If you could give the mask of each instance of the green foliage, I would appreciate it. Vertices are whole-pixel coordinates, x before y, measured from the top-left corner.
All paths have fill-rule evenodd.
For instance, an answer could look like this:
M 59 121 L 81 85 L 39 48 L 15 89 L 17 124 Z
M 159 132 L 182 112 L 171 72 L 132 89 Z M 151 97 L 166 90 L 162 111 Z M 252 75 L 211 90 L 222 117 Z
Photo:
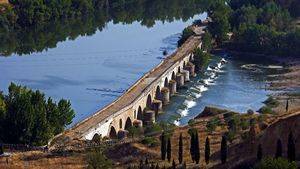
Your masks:
M 295 162 L 289 162 L 288 160 L 281 158 L 266 158 L 262 160 L 259 164 L 255 165 L 254 169 L 297 169 L 297 166 Z
M 278 106 L 279 104 L 279 102 L 271 96 L 267 99 L 267 100 L 263 102 L 265 104 L 269 107 L 274 108 Z
M 209 164 L 210 156 L 210 141 L 208 137 L 207 136 L 205 143 L 205 160 L 206 164 Z
M 64 99 L 60 100 L 57 105 L 51 98 L 46 99 L 44 94 L 39 91 L 33 91 L 25 87 L 20 86 L 10 83 L 8 95 L 3 96 L 1 93 L 0 101 L 2 104 L 2 114 L 0 117 L 1 124 L 0 131 L 0 140 L 7 143 L 16 143 L 34 145 L 45 145 L 51 137 L 63 131 L 65 127 L 71 123 L 75 115 L 74 109 L 72 110 L 70 102 Z
M 211 133 L 211 132 L 215 131 L 216 127 L 220 125 L 221 123 L 220 118 L 219 117 L 215 117 L 211 119 L 211 121 L 210 119 L 206 125 L 206 127 L 207 131 Z
M 141 142 L 141 143 L 150 147 L 153 147 L 159 145 L 159 143 L 157 139 L 153 137 L 145 137 Z
M 98 148 L 96 148 L 87 154 L 87 159 L 88 167 L 86 168 L 91 169 L 111 169 L 112 167 L 113 166 L 111 161 L 105 157 L 105 156 L 102 149 Z
M 224 41 L 228 40 L 228 37 L 227 32 L 228 34 L 230 30 L 230 26 L 229 19 L 231 11 L 230 7 L 223 2 L 222 1 L 215 4 L 214 4 L 210 10 L 209 15 L 211 18 L 213 22 L 210 22 L 208 26 L 208 29 L 209 31 L 216 40 L 217 44 L 221 44 Z
M 137 127 L 133 126 L 132 126 L 128 128 L 129 135 L 133 138 L 136 137 L 140 136 L 142 133 L 141 129 Z
M 161 141 L 161 159 L 164 160 L 165 160 L 166 154 L 166 148 L 167 150 L 166 145 L 167 145 L 165 133 L 163 132 L 160 139 Z
M 268 106 L 264 106 L 258 111 L 262 114 L 274 114 L 273 110 L 269 107 Z
M 221 160 L 222 164 L 226 163 L 227 159 L 227 140 L 226 136 L 222 136 L 221 147 L 221 151 L 220 149 L 221 155 Z
M 257 23 L 260 16 L 262 12 L 262 10 L 257 8 L 254 6 L 241 6 L 243 7 L 239 8 L 233 12 L 230 18 L 230 21 L 232 28 L 237 29 L 238 29 L 241 24 L 245 24 L 247 25 L 252 24 L 256 24 Z
M 182 164 L 183 160 L 183 141 L 182 134 L 181 132 L 179 139 L 179 145 L 178 154 L 178 158 L 179 164 Z
M 167 158 L 170 163 L 171 159 L 171 150 L 172 152 L 171 147 L 171 141 L 169 136 L 167 143 Z
M 194 52 L 194 59 L 195 67 L 196 71 L 201 71 L 208 63 L 211 57 L 211 55 L 209 53 L 205 52 L 204 53 L 202 49 L 197 48 Z
M 147 134 L 156 133 L 162 131 L 163 130 L 161 126 L 159 124 L 155 123 L 154 124 L 146 126 L 144 131 L 146 135 Z
M 12 53 L 23 54 L 29 54 L 33 52 L 40 52 L 47 49 L 56 47 L 56 43 L 69 39 L 73 40 L 80 36 L 88 36 L 92 35 L 98 31 L 104 29 L 107 23 L 113 21 L 114 24 L 130 24 L 136 21 L 140 22 L 143 26 L 152 27 L 155 23 L 155 21 L 160 20 L 163 22 L 170 22 L 176 19 L 181 19 L 185 21 L 196 14 L 204 12 L 204 5 L 203 1 L 185 0 L 186 1 L 176 0 L 169 1 L 135 0 L 114 0 L 112 1 L 98 0 L 30 0 L 14 0 L 13 4 L 21 4 L 16 7 L 8 6 L 4 13 L 0 12 L 0 55 L 10 56 Z
M 198 132 L 197 129 L 193 128 L 190 128 L 188 131 L 189 134 L 191 138 L 190 141 L 190 151 L 191 157 L 194 163 L 195 161 L 197 165 L 198 163 L 199 165 L 200 157 L 199 140 Z
M 184 29 L 182 33 L 181 37 L 178 41 L 178 47 L 182 46 L 183 43 L 184 45 L 184 43 L 187 39 L 195 34 L 191 28 L 189 27 L 188 27 Z
M 225 135 L 227 139 L 231 144 L 234 139 L 235 139 L 236 133 L 235 131 L 229 131 L 225 133 Z
M 208 52 L 210 52 L 210 51 L 212 48 L 212 35 L 207 31 L 206 31 L 203 36 L 202 39 L 202 46 L 203 50 L 204 50 Z

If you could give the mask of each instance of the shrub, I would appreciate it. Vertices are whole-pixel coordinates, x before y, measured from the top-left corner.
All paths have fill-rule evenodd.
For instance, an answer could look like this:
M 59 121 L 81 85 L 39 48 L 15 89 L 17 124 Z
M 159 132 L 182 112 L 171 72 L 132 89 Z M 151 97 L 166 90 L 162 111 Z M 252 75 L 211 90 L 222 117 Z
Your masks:
M 112 168 L 112 163 L 109 159 L 108 160 L 104 154 L 102 149 L 98 148 L 96 149 L 95 149 L 88 153 L 87 156 L 88 169 L 100 169 L 104 168 L 108 169 Z
M 275 99 L 273 97 L 269 97 L 266 101 L 262 102 L 265 104 L 269 107 L 274 108 L 278 106 L 279 104 L 279 102 Z
M 189 27 L 188 27 L 184 29 L 182 33 L 181 37 L 178 41 L 178 47 L 182 46 L 188 38 L 194 35 L 195 34 L 191 28 Z
M 141 143 L 150 147 L 158 146 L 159 144 L 158 140 L 156 138 L 152 137 L 145 137 L 141 142 Z
M 255 165 L 254 169 L 297 169 L 297 166 L 295 162 L 289 162 L 288 160 L 281 158 L 266 158 L 261 161 L 261 162 L 256 165 Z
M 274 114 L 274 112 L 271 108 L 267 106 L 264 106 L 258 111 L 262 114 Z

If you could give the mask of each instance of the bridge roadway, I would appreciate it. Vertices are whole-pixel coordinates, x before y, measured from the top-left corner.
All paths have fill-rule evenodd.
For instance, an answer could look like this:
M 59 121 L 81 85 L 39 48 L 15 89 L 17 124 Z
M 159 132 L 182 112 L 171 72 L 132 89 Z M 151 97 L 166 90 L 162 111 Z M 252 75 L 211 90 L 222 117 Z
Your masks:
M 121 96 L 113 102 L 102 109 L 98 111 L 93 115 L 72 127 L 54 138 L 54 140 L 61 142 L 66 142 L 73 140 L 83 140 L 87 139 L 88 133 L 96 129 L 98 125 L 99 128 L 100 123 L 112 123 L 111 119 L 118 114 L 123 112 L 130 107 L 132 107 L 135 102 L 151 87 L 153 83 L 157 82 L 158 79 L 164 78 L 163 76 L 166 72 L 171 70 L 169 69 L 174 69 L 174 64 L 182 60 L 189 55 L 194 51 L 194 49 L 198 47 L 201 41 L 201 36 L 192 36 L 175 52 L 162 61 L 160 64 L 147 73 L 140 79 Z M 91 136 L 88 137 L 91 139 Z

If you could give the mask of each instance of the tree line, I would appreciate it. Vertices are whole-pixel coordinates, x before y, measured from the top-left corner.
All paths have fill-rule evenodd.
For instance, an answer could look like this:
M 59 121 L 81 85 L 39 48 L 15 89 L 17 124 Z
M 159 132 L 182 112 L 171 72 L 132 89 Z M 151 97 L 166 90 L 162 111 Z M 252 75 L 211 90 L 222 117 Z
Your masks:
M 225 43 L 226 47 L 230 49 L 245 52 L 270 55 L 278 55 L 299 57 L 300 49 L 297 47 L 300 46 L 300 30 L 294 23 L 295 17 L 299 16 L 296 11 L 300 11 L 299 1 L 295 1 L 291 0 L 291 3 L 285 3 L 281 1 L 273 0 L 254 1 L 242 0 L 232 0 L 228 1 L 224 0 L 218 0 L 215 4 L 211 5 L 208 13 L 212 21 L 208 26 L 208 30 L 212 35 L 218 45 L 224 45 L 224 42 L 228 42 L 228 33 L 233 32 L 232 40 L 231 43 Z M 294 3 L 293 7 L 290 6 Z
M 0 143 L 21 144 L 25 144 L 29 145 L 38 146 L 47 144 L 50 139 L 54 136 L 62 132 L 67 125 L 71 124 L 75 114 L 74 110 L 71 107 L 71 102 L 62 98 L 59 102 L 55 102 L 52 98 L 46 98 L 45 95 L 38 90 L 34 91 L 25 87 L 11 83 L 8 89 L 8 94 L 4 95 L 2 91 L 0 94 Z
M 47 49 L 56 47 L 56 43 L 69 39 L 73 40 L 80 36 L 89 36 L 94 34 L 98 30 L 102 30 L 108 22 L 130 24 L 136 21 L 147 27 L 152 27 L 157 20 L 168 22 L 180 19 L 185 21 L 196 14 L 201 13 L 205 11 L 205 0 L 188 0 L 184 1 L 178 0 L 133 0 L 129 1 L 117 0 L 70 0 L 66 1 L 54 0 L 49 1 L 41 0 L 16 0 L 10 2 L 14 5 L 4 6 L 5 11 L 0 13 L 0 54 L 6 56 L 16 53 L 20 55 L 25 54 L 29 54 L 33 52 L 40 52 Z
M 193 163 L 198 164 L 200 163 L 200 145 L 198 131 L 194 128 L 190 128 L 188 132 L 190 137 L 189 148 L 190 146 L 190 155 Z M 163 132 L 161 136 L 161 160 L 166 160 L 166 155 L 168 162 L 171 162 L 172 157 L 171 156 L 172 148 L 170 140 L 171 136 Z M 292 132 L 290 132 L 288 137 L 287 150 L 287 154 L 286 156 L 289 162 L 293 163 L 296 159 L 296 154 L 295 139 Z M 223 135 L 221 140 L 220 151 L 220 160 L 222 164 L 226 164 L 228 157 L 228 140 L 226 135 Z M 186 164 L 183 160 L 183 145 L 184 147 L 183 141 L 182 132 L 179 137 L 178 158 L 178 163 L 182 166 L 186 166 Z M 211 152 L 210 145 L 210 140 L 207 136 L 205 141 L 204 156 L 204 160 L 207 165 L 210 161 Z M 260 164 L 264 157 L 263 149 L 263 145 L 259 144 L 257 148 L 257 163 L 256 168 L 260 168 L 259 166 L 264 164 Z M 276 146 L 276 152 L 273 156 L 278 159 L 283 157 L 282 146 L 282 142 L 278 138 Z M 173 158 L 172 166 L 176 167 L 176 163 Z M 268 160 L 268 156 L 266 156 L 266 160 Z

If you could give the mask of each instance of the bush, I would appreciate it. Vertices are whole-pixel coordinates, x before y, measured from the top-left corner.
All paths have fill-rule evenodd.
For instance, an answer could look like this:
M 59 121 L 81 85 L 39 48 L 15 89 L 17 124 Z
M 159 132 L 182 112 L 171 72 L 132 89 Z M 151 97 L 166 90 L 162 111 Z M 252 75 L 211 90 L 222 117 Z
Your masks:
M 236 134 L 237 133 L 233 131 L 229 131 L 225 133 L 225 135 L 227 139 L 231 144 L 232 142 L 235 138 Z
M 254 169 L 297 169 L 297 166 L 295 162 L 289 162 L 288 160 L 281 158 L 266 158 L 261 161 L 261 162 L 256 165 L 255 165 Z
M 195 67 L 196 71 L 201 71 L 208 63 L 211 57 L 212 56 L 208 53 L 202 51 L 204 50 L 197 48 L 194 52 L 194 59 Z
M 266 101 L 262 102 L 267 105 L 266 106 L 273 108 L 277 107 L 279 104 L 279 102 L 275 99 L 272 97 L 269 97 Z
M 107 159 L 102 150 L 103 149 L 97 148 L 87 154 L 87 157 L 88 169 L 101 169 L 103 168 L 108 169 L 112 168 L 112 162 L 108 159 Z
M 187 39 L 195 34 L 193 30 L 189 27 L 188 27 L 184 29 L 182 33 L 181 37 L 178 41 L 178 47 L 180 47 L 184 44 Z
M 145 137 L 141 142 L 141 143 L 150 147 L 158 146 L 159 144 L 159 142 L 156 138 L 152 137 Z
M 258 111 L 262 114 L 274 114 L 273 110 L 269 107 L 268 106 L 264 106 Z
M 220 118 L 216 117 L 213 118 L 209 121 L 208 122 L 206 125 L 207 130 L 208 132 L 212 132 L 215 131 L 216 127 L 220 125 L 221 125 L 221 123 Z

